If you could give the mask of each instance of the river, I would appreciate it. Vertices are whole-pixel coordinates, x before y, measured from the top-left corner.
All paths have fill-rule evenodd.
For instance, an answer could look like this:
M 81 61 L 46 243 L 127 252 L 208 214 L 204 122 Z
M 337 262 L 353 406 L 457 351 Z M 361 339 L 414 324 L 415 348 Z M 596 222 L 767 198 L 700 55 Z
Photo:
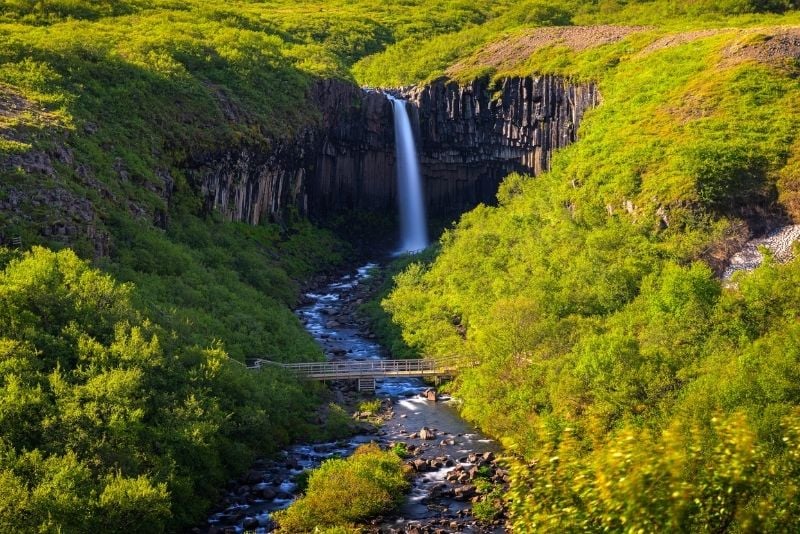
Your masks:
M 247 491 L 235 487 L 228 495 L 226 508 L 213 514 L 208 520 L 209 532 L 268 532 L 272 529 L 269 513 L 287 507 L 295 497 L 297 475 L 316 466 L 329 457 L 349 455 L 361 444 L 373 441 L 386 445 L 403 441 L 414 454 L 408 461 L 419 468 L 404 505 L 392 515 L 364 527 L 369 532 L 504 532 L 503 527 L 477 524 L 470 512 L 475 489 L 472 483 L 478 467 L 499 483 L 505 475 L 494 461 L 497 444 L 476 430 L 459 416 L 454 398 L 441 397 L 436 401 L 427 400 L 422 394 L 429 387 L 419 379 L 392 379 L 379 380 L 374 394 L 392 405 L 392 417 L 374 434 L 359 435 L 337 442 L 295 445 L 284 451 L 279 459 L 258 462 L 245 479 Z M 363 284 L 377 265 L 371 263 L 305 294 L 304 304 L 295 311 L 306 328 L 322 347 L 328 358 L 338 360 L 350 359 L 361 360 L 387 358 L 386 351 L 374 338 L 356 312 L 363 295 Z M 424 428 L 434 432 L 435 439 L 421 440 L 418 433 Z

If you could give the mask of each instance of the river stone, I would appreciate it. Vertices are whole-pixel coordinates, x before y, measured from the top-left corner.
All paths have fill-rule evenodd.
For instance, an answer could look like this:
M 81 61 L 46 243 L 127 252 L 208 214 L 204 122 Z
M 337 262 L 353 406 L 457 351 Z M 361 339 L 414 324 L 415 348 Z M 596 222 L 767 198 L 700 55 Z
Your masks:
M 471 485 L 464 485 L 456 487 L 453 491 L 455 500 L 464 500 L 468 499 L 476 494 L 476 490 L 475 486 Z
M 418 458 L 413 461 L 412 464 L 417 472 L 423 472 L 428 470 L 428 463 L 425 459 Z
M 452 492 L 445 483 L 437 483 L 430 489 L 429 497 L 433 499 L 441 497 L 445 497 L 450 496 Z
M 436 438 L 435 433 L 431 430 L 425 427 L 423 427 L 419 433 L 419 438 L 423 440 L 432 440 Z
M 257 470 L 249 470 L 243 481 L 248 484 L 252 484 L 257 483 L 263 480 L 264 476 L 264 472 Z

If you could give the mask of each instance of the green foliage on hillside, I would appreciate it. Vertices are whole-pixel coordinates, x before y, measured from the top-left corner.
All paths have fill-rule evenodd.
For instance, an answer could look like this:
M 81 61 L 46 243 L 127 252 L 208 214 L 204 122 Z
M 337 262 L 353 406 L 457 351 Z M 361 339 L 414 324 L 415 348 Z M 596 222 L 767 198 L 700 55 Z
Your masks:
M 315 109 L 306 102 L 306 89 L 320 77 L 350 78 L 350 64 L 398 39 L 439 34 L 488 20 L 494 8 L 460 0 L 385 2 L 375 0 L 326 2 L 18 0 L 0 1 L 0 200 L 12 208 L 0 210 L 0 241 L 19 235 L 26 248 L 36 244 L 73 249 L 128 286 L 90 269 L 69 252 L 35 251 L 7 265 L 8 282 L 0 292 L 4 354 L 10 365 L 4 373 L 1 432 L 3 531 L 174 531 L 200 518 L 227 479 L 243 469 L 256 453 L 268 453 L 298 436 L 323 437 L 326 432 L 341 432 L 343 414 L 331 408 L 326 428 L 309 431 L 304 419 L 317 400 L 313 387 L 298 384 L 274 370 L 249 375 L 237 362 L 253 356 L 288 361 L 319 359 L 322 353 L 290 311 L 303 280 L 342 261 L 346 248 L 332 236 L 293 216 L 255 227 L 226 222 L 204 211 L 188 163 L 245 148 L 268 151 L 276 139 L 294 134 L 318 119 Z
M 798 261 L 783 266 L 770 263 L 724 287 L 714 273 L 747 222 L 755 226 L 796 210 L 796 147 L 800 129 L 798 63 L 788 55 L 762 53 L 781 30 L 755 24 L 793 22 L 796 16 L 717 20 L 713 14 L 694 24 L 683 13 L 664 28 L 642 30 L 613 43 L 576 50 L 557 41 L 501 66 L 487 66 L 469 47 L 455 58 L 491 77 L 552 73 L 597 82 L 603 103 L 584 118 L 577 143 L 554 156 L 552 171 L 535 178 L 509 175 L 498 194 L 499 207 L 479 206 L 443 235 L 436 261 L 412 264 L 396 277 L 396 288 L 384 302 L 410 347 L 430 356 L 476 354 L 482 364 L 461 374 L 454 393 L 463 399 L 463 413 L 527 459 L 516 470 L 511 493 L 513 520 L 519 531 L 791 531 L 800 519 L 793 501 L 799 480 L 796 468 L 798 390 L 796 372 L 800 343 L 796 334 Z M 715 26 L 719 28 L 682 40 L 679 28 Z M 657 2 L 629 6 L 604 21 L 661 5 Z M 362 62 L 364 75 L 394 52 Z M 725 29 L 743 19 L 747 28 Z M 414 76 L 394 69 L 387 76 Z M 577 13 L 572 20 L 584 20 L 590 15 Z
M 365 57 L 353 66 L 352 71 L 359 83 L 382 87 L 393 87 L 428 81 L 445 75 L 463 80 L 496 73 L 496 69 L 489 67 L 466 70 L 453 68 L 456 62 L 467 60 L 489 43 L 502 42 L 534 29 L 552 26 L 580 26 L 609 24 L 643 26 L 664 31 L 696 30 L 701 28 L 756 27 L 800 22 L 800 17 L 796 11 L 800 6 L 796 0 L 729 0 L 608 0 L 588 2 L 569 0 L 546 2 L 539 0 L 526 0 L 511 3 L 496 10 L 496 16 L 483 23 L 429 38 L 422 41 L 412 36 L 388 46 L 385 51 Z M 544 65 L 537 62 L 530 63 L 538 72 L 550 74 L 553 62 L 549 61 Z M 549 56 L 549 49 L 542 55 Z
M 0 509 L 0 523 L 5 531 L 22 532 L 60 531 L 65 532 L 157 532 L 175 529 L 202 513 L 231 474 L 246 467 L 255 454 L 274 451 L 303 430 L 303 416 L 313 408 L 315 396 L 288 375 L 271 368 L 256 374 L 230 358 L 220 345 L 202 348 L 151 322 L 135 303 L 135 288 L 89 267 L 71 251 L 53 252 L 37 248 L 23 254 L 0 253 L 0 391 L 0 480 L 4 502 Z
M 368 291 L 370 298 L 359 306 L 359 312 L 369 321 L 371 329 L 375 334 L 380 344 L 388 350 L 391 358 L 400 359 L 418 358 L 420 355 L 418 351 L 407 344 L 402 337 L 402 329 L 384 310 L 381 303 L 390 293 L 394 287 L 394 278 L 411 264 L 417 262 L 431 262 L 435 257 L 433 249 L 429 249 L 420 253 L 401 256 L 384 267 L 374 269 L 366 283 L 370 286 Z
M 317 469 L 311 472 L 306 493 L 284 511 L 275 514 L 280 532 L 295 533 L 318 532 L 317 528 L 325 529 L 353 527 L 357 523 L 389 511 L 400 503 L 404 493 L 409 487 L 404 465 L 400 457 L 391 451 L 382 451 L 376 444 L 360 446 L 351 457 L 344 459 L 331 459 L 326 461 Z
M 213 338 L 221 341 L 229 355 L 241 361 L 248 357 L 258 357 L 281 361 L 306 361 L 321 358 L 320 348 L 305 331 L 289 308 L 295 305 L 300 281 L 341 262 L 347 248 L 329 234 L 313 228 L 308 222 L 297 222 L 283 231 L 276 225 L 251 226 L 243 223 L 226 223 L 177 213 L 167 232 L 144 228 L 123 219 L 114 222 L 115 247 L 111 257 L 102 264 L 120 280 L 134 282 L 137 288 L 136 298 L 160 324 L 188 342 L 206 346 Z
M 498 195 L 500 207 L 475 209 L 444 236 L 435 262 L 410 264 L 385 303 L 405 335 L 404 354 L 476 354 L 483 362 L 456 383 L 467 415 L 535 463 L 515 471 L 513 518 L 520 530 L 726 529 L 787 531 L 796 522 L 797 368 L 797 265 L 768 265 L 724 288 L 709 269 L 736 239 L 743 218 L 771 217 L 775 199 L 797 217 L 800 102 L 797 58 L 768 56 L 779 26 L 799 23 L 796 0 L 511 1 L 410 1 L 4 0 L 0 9 L 0 199 L 22 203 L 0 213 L 0 236 L 22 235 L 24 244 L 71 245 L 83 258 L 95 255 L 99 236 L 109 235 L 100 266 L 125 285 L 89 267 L 70 252 L 0 253 L 0 378 L 0 524 L 5 531 L 173 531 L 200 515 L 219 485 L 257 453 L 272 450 L 299 434 L 315 396 L 274 370 L 248 375 L 236 361 L 254 355 L 290 361 L 321 356 L 289 309 L 302 279 L 341 260 L 342 249 L 330 235 L 294 219 L 253 227 L 221 221 L 201 209 L 187 160 L 252 147 L 263 149 L 318 120 L 304 93 L 316 79 L 333 76 L 379 86 L 413 83 L 447 74 L 459 79 L 551 73 L 598 83 L 604 104 L 584 118 L 579 142 L 555 157 L 552 172 L 533 180 L 511 175 Z M 283 519 L 299 529 L 359 520 L 351 504 L 373 513 L 389 507 L 402 484 L 395 463 L 370 452 L 320 470 L 353 479 L 359 501 L 343 500 L 323 475 Z M 600 23 L 651 25 L 607 44 L 554 39 L 523 57 L 491 59 L 480 54 L 487 43 L 525 41 L 536 27 Z M 46 233 L 85 216 L 94 236 L 62 236 Z M 399 328 L 383 322 L 380 333 L 396 337 Z

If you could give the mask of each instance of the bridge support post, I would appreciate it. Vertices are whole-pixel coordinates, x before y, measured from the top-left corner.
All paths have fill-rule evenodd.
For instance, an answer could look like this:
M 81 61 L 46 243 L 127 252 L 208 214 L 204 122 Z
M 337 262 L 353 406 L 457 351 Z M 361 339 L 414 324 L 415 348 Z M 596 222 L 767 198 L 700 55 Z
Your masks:
M 358 384 L 358 392 L 374 392 L 376 389 L 376 382 L 374 378 L 360 378 L 357 380 Z

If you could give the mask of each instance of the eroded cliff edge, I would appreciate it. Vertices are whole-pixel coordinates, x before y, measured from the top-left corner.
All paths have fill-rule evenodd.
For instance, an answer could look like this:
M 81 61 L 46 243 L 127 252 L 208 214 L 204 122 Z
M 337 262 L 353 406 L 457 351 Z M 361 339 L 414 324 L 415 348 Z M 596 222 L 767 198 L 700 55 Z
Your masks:
M 319 81 L 309 90 L 308 103 L 319 110 L 319 120 L 291 139 L 274 141 L 270 146 L 243 146 L 193 158 L 185 164 L 192 183 L 200 191 L 207 209 L 220 211 L 226 219 L 257 224 L 266 219 L 280 219 L 290 208 L 317 220 L 350 210 L 394 211 L 396 202 L 394 135 L 391 105 L 382 93 L 362 89 L 340 80 Z M 461 84 L 443 78 L 425 86 L 405 88 L 397 91 L 408 100 L 418 139 L 428 211 L 434 215 L 455 214 L 482 202 L 492 203 L 502 177 L 513 171 L 537 174 L 548 168 L 553 151 L 574 141 L 583 114 L 600 101 L 595 84 L 577 84 L 555 76 L 505 78 L 494 84 L 485 79 Z

